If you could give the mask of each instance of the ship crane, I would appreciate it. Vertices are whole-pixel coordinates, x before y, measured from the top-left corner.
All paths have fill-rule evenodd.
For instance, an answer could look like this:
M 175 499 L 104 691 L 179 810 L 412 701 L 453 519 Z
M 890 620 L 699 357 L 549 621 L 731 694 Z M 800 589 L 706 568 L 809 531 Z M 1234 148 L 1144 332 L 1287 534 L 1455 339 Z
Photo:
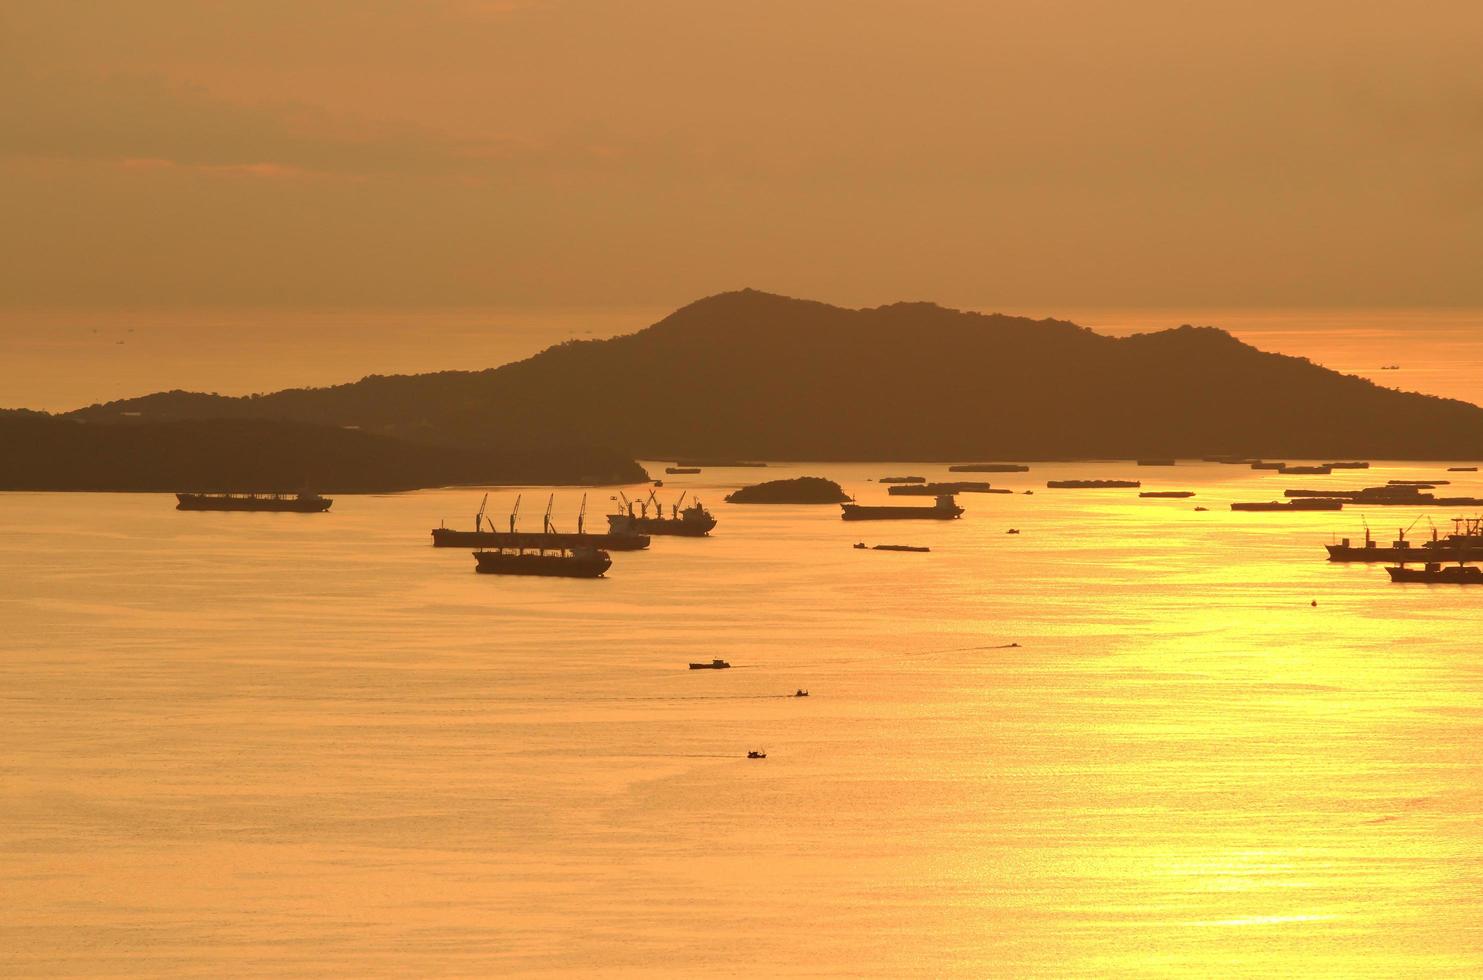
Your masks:
M 489 494 L 486 493 L 479 509 L 476 515 L 476 532 L 482 531 L 482 522 L 484 518 L 486 508 Z
M 582 498 L 577 519 L 577 532 L 580 536 L 584 531 L 585 513 L 587 505 L 587 496 L 585 493 Z
M 521 500 L 521 495 L 517 494 L 517 497 L 509 518 L 509 530 L 511 534 L 515 533 L 516 522 Z
M 554 491 L 548 499 L 548 504 L 543 517 L 543 534 L 551 534 L 555 529 L 552 523 L 551 516 L 554 503 Z
M 678 519 L 678 514 L 680 507 L 688 492 L 689 491 L 684 491 L 680 496 L 674 505 L 672 505 L 672 516 L 676 519 Z

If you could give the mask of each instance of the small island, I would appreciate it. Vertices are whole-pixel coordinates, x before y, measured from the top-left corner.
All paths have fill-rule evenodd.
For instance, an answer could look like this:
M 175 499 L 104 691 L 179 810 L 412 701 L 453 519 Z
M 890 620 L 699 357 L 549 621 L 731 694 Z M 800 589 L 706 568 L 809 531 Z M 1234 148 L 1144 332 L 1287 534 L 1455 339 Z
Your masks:
M 851 499 L 836 482 L 819 477 L 802 477 L 793 479 L 774 480 L 742 488 L 726 496 L 725 500 L 730 503 L 802 504 L 834 504 L 847 502 Z

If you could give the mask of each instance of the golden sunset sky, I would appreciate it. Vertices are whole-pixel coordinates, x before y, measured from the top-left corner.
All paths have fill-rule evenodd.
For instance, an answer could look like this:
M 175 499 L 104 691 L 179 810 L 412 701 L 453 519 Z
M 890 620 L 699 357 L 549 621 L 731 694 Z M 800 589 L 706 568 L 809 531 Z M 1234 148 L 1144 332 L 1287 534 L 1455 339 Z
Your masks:
M 315 307 L 671 308 L 696 297 L 746 285 L 860 305 L 906 298 L 1041 309 L 1096 306 L 1466 306 L 1483 304 L 1483 71 L 1483 4 L 1448 2 L 911 2 L 581 2 L 557 0 L 132 0 L 128 3 L 14 0 L 0 9 L 0 302 L 12 308 Z

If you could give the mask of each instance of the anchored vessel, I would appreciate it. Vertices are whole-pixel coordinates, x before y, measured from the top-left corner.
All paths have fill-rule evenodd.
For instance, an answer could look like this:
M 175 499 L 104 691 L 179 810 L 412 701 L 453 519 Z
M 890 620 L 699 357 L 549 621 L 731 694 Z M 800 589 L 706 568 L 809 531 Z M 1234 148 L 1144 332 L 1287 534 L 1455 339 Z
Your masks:
M 958 506 L 953 495 L 949 494 L 938 495 L 935 504 L 930 507 L 923 507 L 892 505 L 862 505 L 854 503 L 842 503 L 842 520 L 936 519 L 954 519 L 960 517 L 964 511 L 962 507 Z
M 520 503 L 519 495 L 509 518 L 509 530 L 496 530 L 493 520 L 485 518 L 487 493 L 475 518 L 475 530 L 471 531 L 439 527 L 431 531 L 434 547 L 477 547 L 531 549 L 558 547 L 591 547 L 611 551 L 643 550 L 649 547 L 650 536 L 634 532 L 589 533 L 584 530 L 586 503 L 585 494 L 577 521 L 577 533 L 557 532 L 549 521 L 549 508 L 545 531 L 539 533 L 516 531 L 515 525 Z
M 1030 469 L 1029 465 L 1004 463 L 971 463 L 965 464 L 950 465 L 947 469 L 951 472 L 1009 473 L 1014 472 L 1026 472 Z
M 611 558 L 606 551 L 588 544 L 562 543 L 571 536 L 558 533 L 550 519 L 555 497 L 552 493 L 544 517 L 542 534 L 524 536 L 537 540 L 533 550 L 518 541 L 491 549 L 474 551 L 477 572 L 491 574 L 589 578 L 601 577 L 611 565 Z M 520 501 L 517 495 L 516 507 L 509 518 L 512 535 Z M 585 515 L 585 495 L 581 514 Z M 580 529 L 582 520 L 580 515 L 577 523 Z
M 888 488 L 888 495 L 899 496 L 935 496 L 960 493 L 1013 493 L 1008 489 L 994 489 L 988 482 L 968 481 L 957 481 L 955 482 L 939 482 L 893 486 Z
M 868 546 L 862 542 L 854 544 L 853 548 L 857 550 L 872 550 L 906 552 L 930 552 L 930 547 L 925 546 L 891 545 L 880 544 L 872 546 Z
M 1473 565 L 1460 564 L 1451 566 L 1444 566 L 1436 562 L 1428 562 L 1421 569 L 1393 566 L 1386 569 L 1392 582 L 1411 582 L 1483 585 L 1483 569 Z
M 1328 511 L 1341 510 L 1345 504 L 1343 500 L 1319 498 L 1298 498 L 1285 501 L 1255 502 L 1235 502 L 1230 505 L 1232 511 Z
M 1399 530 L 1397 539 L 1389 546 L 1381 546 L 1372 538 L 1369 528 L 1365 527 L 1365 538 L 1362 545 L 1352 545 L 1347 537 L 1338 543 L 1326 545 L 1330 560 L 1344 562 L 1395 561 L 1399 563 L 1449 561 L 1462 562 L 1483 562 L 1483 517 L 1475 518 L 1453 518 L 1454 532 L 1441 538 L 1433 527 L 1431 539 L 1417 545 L 1405 540 L 1409 528 Z
M 1141 481 L 1109 479 L 1096 479 L 1092 480 L 1053 480 L 1047 482 L 1047 488 L 1072 489 L 1125 488 L 1137 488 L 1141 486 Z
M 200 511 L 249 511 L 315 513 L 327 511 L 334 501 L 312 493 L 287 494 L 275 493 L 267 494 L 195 493 L 176 493 L 178 501 L 177 509 Z
M 638 514 L 634 514 L 635 504 L 620 492 L 621 508 L 619 512 L 608 516 L 609 532 L 615 534 L 643 534 L 700 537 L 708 535 L 718 522 L 697 498 L 689 507 L 681 507 L 687 494 L 683 493 L 670 509 L 670 516 L 665 517 L 663 505 L 652 489 L 648 497 L 637 504 Z
M 689 663 L 689 669 L 693 670 L 708 669 L 727 669 L 732 666 L 727 661 L 717 658 L 708 663 L 700 662 L 693 662 Z

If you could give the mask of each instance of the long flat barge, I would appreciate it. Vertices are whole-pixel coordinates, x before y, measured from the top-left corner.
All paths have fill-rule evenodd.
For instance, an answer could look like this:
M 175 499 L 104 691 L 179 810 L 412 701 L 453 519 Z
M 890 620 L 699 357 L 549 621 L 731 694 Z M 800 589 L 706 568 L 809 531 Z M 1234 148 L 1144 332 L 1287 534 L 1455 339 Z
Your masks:
M 328 510 L 334 501 L 314 494 L 269 494 L 195 493 L 183 492 L 176 494 L 178 502 L 176 509 L 190 511 L 227 511 L 320 513 Z
M 577 548 L 554 552 L 473 551 L 477 572 L 487 574 L 557 577 L 592 578 L 601 577 L 611 565 L 611 558 L 602 550 L 587 548 Z
M 516 532 L 485 530 L 479 531 L 458 530 L 449 528 L 436 528 L 431 531 L 434 547 L 469 547 L 526 549 L 588 547 L 611 551 L 632 551 L 648 549 L 651 542 L 650 535 L 638 533 L 610 533 Z
M 922 507 L 891 505 L 861 505 L 853 503 L 842 504 L 842 519 L 847 521 L 870 520 L 925 519 L 950 520 L 959 518 L 964 512 L 951 495 L 939 496 L 932 507 Z

